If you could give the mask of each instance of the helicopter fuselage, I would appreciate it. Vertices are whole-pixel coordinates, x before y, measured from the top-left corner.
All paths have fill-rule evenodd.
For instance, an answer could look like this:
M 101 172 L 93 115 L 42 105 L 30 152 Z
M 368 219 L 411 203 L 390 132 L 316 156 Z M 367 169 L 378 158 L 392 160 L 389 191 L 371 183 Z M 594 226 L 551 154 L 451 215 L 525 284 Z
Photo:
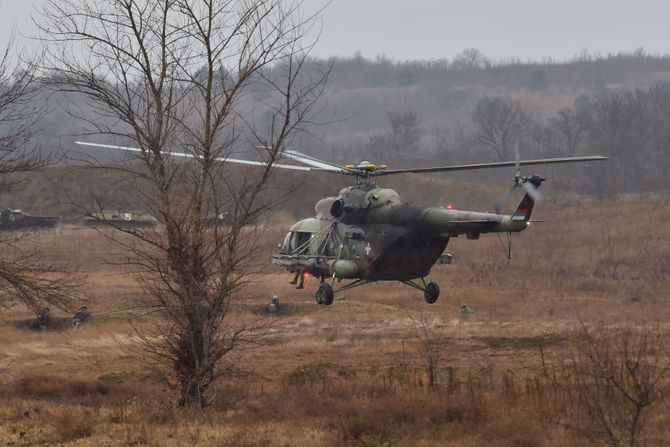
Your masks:
M 292 271 L 307 272 L 315 276 L 342 279 L 361 279 L 366 281 L 395 280 L 405 281 L 425 277 L 446 248 L 451 237 L 465 235 L 470 239 L 477 239 L 481 233 L 522 231 L 527 227 L 533 201 L 522 202 L 514 215 L 506 215 L 456 210 L 434 207 L 419 207 L 402 203 L 399 196 L 394 190 L 376 187 L 373 183 L 363 183 L 355 186 L 344 188 L 337 197 L 322 199 L 316 206 L 316 217 L 302 220 L 294 225 L 287 235 L 278 253 L 273 256 L 273 262 L 285 266 Z

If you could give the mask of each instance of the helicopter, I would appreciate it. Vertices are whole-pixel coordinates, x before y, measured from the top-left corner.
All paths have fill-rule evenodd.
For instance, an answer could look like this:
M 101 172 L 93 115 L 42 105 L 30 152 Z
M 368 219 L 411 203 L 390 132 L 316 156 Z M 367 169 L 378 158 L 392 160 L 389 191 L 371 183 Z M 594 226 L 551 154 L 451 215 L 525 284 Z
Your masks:
M 440 287 L 435 281 L 425 282 L 435 262 L 451 263 L 451 255 L 443 254 L 451 238 L 465 235 L 467 239 L 475 240 L 485 233 L 514 233 L 524 231 L 530 224 L 534 205 L 542 199 L 538 190 L 545 178 L 536 174 L 526 177 L 521 174 L 520 166 L 602 161 L 608 157 L 592 156 L 523 160 L 501 162 L 405 169 L 390 169 L 384 164 L 378 166 L 368 161 L 342 167 L 293 151 L 285 151 L 288 158 L 326 172 L 338 173 L 355 177 L 356 184 L 342 189 L 337 196 L 322 199 L 315 205 L 315 216 L 301 220 L 292 226 L 272 258 L 273 263 L 284 267 L 297 276 L 306 274 L 322 278 L 315 297 L 318 304 L 331 305 L 336 293 L 379 281 L 397 281 L 423 292 L 425 301 L 434 304 L 440 296 Z M 380 187 L 374 181 L 376 177 L 409 173 L 432 173 L 509 167 L 517 166 L 509 191 L 496 207 L 496 213 L 479 212 L 438 207 L 419 207 L 403 203 L 396 190 Z M 501 214 L 500 209 L 507 206 L 517 188 L 524 189 L 524 194 L 511 215 Z M 352 280 L 347 284 L 335 290 L 335 281 Z
M 444 253 L 450 239 L 465 235 L 466 239 L 475 240 L 485 233 L 518 233 L 528 228 L 534 205 L 542 199 L 538 189 L 546 179 L 536 174 L 525 176 L 521 174 L 521 166 L 603 161 L 608 159 L 602 156 L 588 156 L 522 160 L 510 161 L 404 169 L 390 169 L 384 164 L 377 165 L 368 161 L 341 166 L 292 150 L 285 150 L 282 158 L 300 163 L 306 166 L 281 163 L 274 163 L 275 168 L 338 174 L 354 177 L 356 183 L 341 190 L 337 196 L 322 199 L 315 204 L 315 216 L 300 220 L 291 227 L 272 258 L 272 263 L 296 274 L 292 284 L 301 277 L 300 289 L 305 274 L 322 279 L 314 297 L 319 305 L 332 305 L 336 293 L 380 281 L 397 281 L 422 292 L 427 303 L 434 304 L 440 296 L 440 287 L 435 281 L 425 281 L 436 262 L 450 263 L 452 257 Z M 410 173 L 418 174 L 500 168 L 517 167 L 511 186 L 494 213 L 436 207 L 420 207 L 404 203 L 395 190 L 378 186 L 374 179 L 378 177 Z M 524 193 L 512 214 L 502 214 L 517 189 L 522 189 Z M 76 144 L 136 152 L 141 151 L 135 148 L 80 142 Z M 263 162 L 226 158 L 226 162 L 260 166 Z M 193 154 L 170 152 L 173 157 L 192 158 Z M 343 280 L 352 281 L 336 289 L 335 283 Z

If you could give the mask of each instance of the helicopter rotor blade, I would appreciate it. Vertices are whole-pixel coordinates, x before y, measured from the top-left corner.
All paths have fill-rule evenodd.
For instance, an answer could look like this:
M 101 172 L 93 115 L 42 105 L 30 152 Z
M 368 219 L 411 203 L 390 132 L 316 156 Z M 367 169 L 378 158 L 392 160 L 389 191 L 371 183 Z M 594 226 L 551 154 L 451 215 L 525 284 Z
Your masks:
M 139 153 L 143 152 L 140 148 L 113 145 L 76 141 L 75 144 L 86 146 L 108 149 L 130 152 Z M 266 166 L 267 162 L 220 157 L 219 157 L 214 160 L 225 162 L 245 165 L 258 166 Z M 307 171 L 324 170 L 322 169 L 315 169 L 311 167 L 290 165 L 278 163 L 274 163 L 272 168 L 277 168 L 302 171 Z M 201 159 L 203 157 L 185 152 L 169 151 L 171 152 L 163 152 L 167 155 L 179 158 Z
M 283 157 L 311 166 L 318 168 L 325 171 L 335 172 L 354 175 L 356 173 L 351 170 L 310 156 L 293 150 L 285 150 L 283 153 Z
M 542 201 L 542 196 L 538 189 L 529 181 L 524 181 L 521 185 L 532 199 L 536 203 L 541 203 Z
M 520 158 L 519 147 L 517 143 L 515 146 L 515 159 L 516 175 L 517 177 L 521 175 L 520 160 Z
M 515 191 L 517 187 L 514 182 L 510 187 L 506 193 L 501 199 L 496 202 L 495 207 L 496 214 L 500 214 L 504 213 L 507 208 L 508 208 L 513 196 Z
M 578 162 L 603 161 L 609 158 L 602 156 L 588 156 L 525 160 L 518 160 L 518 155 L 515 161 L 444 166 L 420 168 L 400 169 L 385 169 L 372 172 L 366 171 L 362 173 L 358 170 L 343 167 L 291 150 L 286 150 L 283 154 L 283 158 L 299 162 L 308 165 L 308 167 L 291 165 L 275 162 L 272 167 L 277 168 L 302 171 L 317 171 L 367 177 L 407 173 L 425 173 L 448 172 L 516 166 L 518 175 L 521 166 L 571 163 Z M 87 146 L 140 153 L 142 151 L 137 148 L 104 144 L 84 142 L 79 141 L 75 144 Z M 217 161 L 256 166 L 266 166 L 267 162 L 222 157 L 218 157 Z M 201 156 L 187 152 L 165 151 L 166 155 L 183 158 L 199 159 Z
M 397 169 L 390 169 L 379 173 L 378 175 L 386 175 L 406 173 L 426 173 L 447 172 L 508 167 L 514 166 L 519 167 L 521 166 L 536 165 L 559 164 L 581 162 L 602 161 L 609 159 L 603 156 L 582 156 L 580 157 L 569 157 L 542 159 L 511 161 L 460 165 L 456 165 L 421 168 Z

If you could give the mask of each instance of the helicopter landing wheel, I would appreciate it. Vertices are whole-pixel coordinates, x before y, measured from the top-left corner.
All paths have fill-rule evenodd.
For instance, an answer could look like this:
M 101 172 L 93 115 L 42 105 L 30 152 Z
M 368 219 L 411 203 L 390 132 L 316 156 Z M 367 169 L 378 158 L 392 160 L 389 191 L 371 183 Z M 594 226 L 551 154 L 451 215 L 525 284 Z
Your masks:
M 324 282 L 324 283 L 320 284 L 319 288 L 316 293 L 316 299 L 317 303 L 327 305 L 331 305 L 334 299 L 334 292 L 332 287 L 330 284 Z
M 440 294 L 440 290 L 439 285 L 435 282 L 429 282 L 426 286 L 424 293 L 425 300 L 428 304 L 432 304 L 436 302 Z

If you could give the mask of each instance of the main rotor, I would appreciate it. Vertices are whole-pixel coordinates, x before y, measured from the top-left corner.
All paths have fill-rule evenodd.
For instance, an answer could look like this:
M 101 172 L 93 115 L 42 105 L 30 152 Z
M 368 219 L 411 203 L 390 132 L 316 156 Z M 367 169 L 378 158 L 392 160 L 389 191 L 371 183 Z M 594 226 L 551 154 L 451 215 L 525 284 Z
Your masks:
M 282 160 L 296 161 L 304 166 L 300 166 L 277 162 L 273 163 L 273 167 L 277 168 L 302 171 L 312 171 L 333 173 L 354 176 L 358 182 L 371 183 L 374 177 L 408 173 L 426 173 L 449 172 L 509 167 L 517 167 L 517 173 L 514 183 L 526 184 L 525 178 L 520 176 L 519 172 L 520 166 L 535 165 L 543 165 L 599 161 L 608 160 L 603 156 L 592 156 L 570 157 L 527 160 L 521 160 L 487 163 L 439 166 L 419 168 L 399 169 L 388 169 L 387 164 L 377 164 L 367 161 L 362 161 L 357 164 L 350 164 L 341 166 L 292 150 L 285 150 L 282 154 Z M 140 153 L 141 149 L 130 147 L 84 142 L 75 142 L 80 145 Z M 266 166 L 268 162 L 237 159 L 226 157 L 216 158 L 222 162 L 260 166 Z M 187 152 L 171 151 L 165 151 L 166 155 L 181 158 L 200 159 L 201 155 Z
M 356 165 L 350 164 L 344 166 L 344 168 L 350 171 L 353 171 L 358 183 L 373 183 L 372 178 L 383 174 L 387 168 L 386 164 L 377 165 L 368 161 L 362 161 Z

